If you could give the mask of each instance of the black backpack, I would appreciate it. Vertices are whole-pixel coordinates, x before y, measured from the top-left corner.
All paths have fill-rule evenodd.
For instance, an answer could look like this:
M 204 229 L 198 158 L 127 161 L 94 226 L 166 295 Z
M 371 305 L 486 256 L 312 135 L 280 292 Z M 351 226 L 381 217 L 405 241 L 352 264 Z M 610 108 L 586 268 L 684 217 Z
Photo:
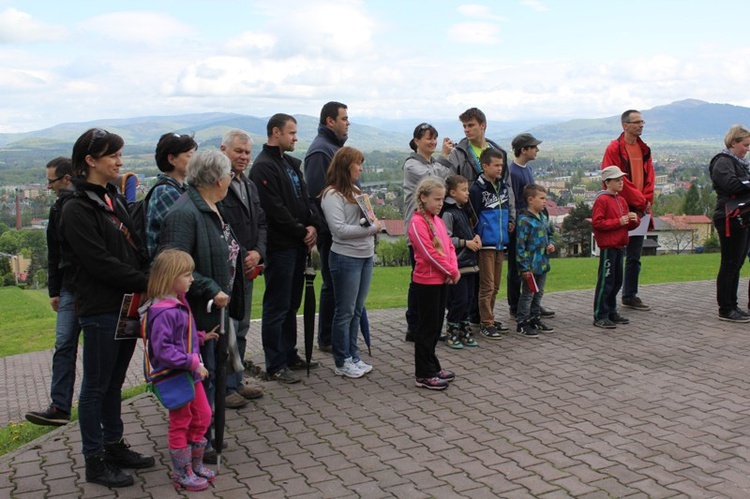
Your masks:
M 169 178 L 161 178 L 156 184 L 151 187 L 144 198 L 138 201 L 129 203 L 128 208 L 129 213 L 134 225 L 134 229 L 145 248 L 146 244 L 147 210 L 150 199 L 155 189 L 160 186 L 169 184 Z

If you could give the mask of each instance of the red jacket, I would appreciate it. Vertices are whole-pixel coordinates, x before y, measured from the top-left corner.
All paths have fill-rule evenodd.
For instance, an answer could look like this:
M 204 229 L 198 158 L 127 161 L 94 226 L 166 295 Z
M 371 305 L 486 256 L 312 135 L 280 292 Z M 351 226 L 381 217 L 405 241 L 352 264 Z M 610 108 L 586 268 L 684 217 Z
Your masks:
M 411 280 L 418 284 L 437 285 L 444 284 L 449 277 L 454 279 L 459 276 L 456 253 L 441 217 L 427 214 L 434 228 L 434 234 L 440 240 L 442 248 L 439 254 L 432 243 L 433 233 L 424 217 L 419 213 L 415 213 L 410 222 L 408 236 L 413 249 L 416 263 Z
M 638 227 L 640 220 L 636 222 L 631 221 L 625 226 L 620 224 L 620 218 L 624 215 L 628 214 L 629 209 L 624 197 L 616 193 L 614 194 L 608 191 L 601 191 L 597 196 L 592 209 L 592 223 L 595 239 L 598 247 L 602 249 L 614 248 L 618 249 L 627 246 L 629 241 L 628 231 Z
M 632 180 L 630 162 L 626 150 L 624 136 L 624 131 L 617 139 L 612 141 L 606 149 L 604 155 L 602 162 L 602 169 L 612 165 L 618 166 L 626 175 L 624 178 L 624 187 L 620 194 L 626 200 L 632 211 L 642 214 L 646 212 L 647 203 L 653 204 L 655 179 L 655 175 L 652 157 L 650 148 L 637 136 L 637 143 L 641 149 L 643 157 L 644 175 L 643 174 L 644 184 L 642 192 L 633 184 Z

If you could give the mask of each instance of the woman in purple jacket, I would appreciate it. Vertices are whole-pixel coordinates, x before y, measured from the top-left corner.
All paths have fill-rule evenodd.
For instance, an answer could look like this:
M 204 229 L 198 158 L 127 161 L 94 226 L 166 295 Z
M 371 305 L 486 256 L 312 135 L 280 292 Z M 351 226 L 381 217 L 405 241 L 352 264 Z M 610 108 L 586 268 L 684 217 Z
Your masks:
M 185 296 L 193 281 L 194 261 L 188 253 L 174 249 L 166 249 L 158 254 L 154 262 L 148 282 L 148 298 L 153 301 L 147 312 L 148 355 L 153 373 L 167 369 L 190 371 L 197 382 L 205 379 L 209 373 L 200 360 L 199 344 L 208 339 L 217 339 L 215 330 L 207 334 L 198 330 Z M 212 414 L 202 383 L 196 382 L 195 386 L 195 397 L 191 402 L 177 409 L 169 409 L 169 420 L 168 439 L 171 458 L 174 467 L 173 482 L 177 489 L 204 490 L 215 478 L 215 473 L 203 465 L 203 456 L 207 442 L 204 436 L 210 424 Z

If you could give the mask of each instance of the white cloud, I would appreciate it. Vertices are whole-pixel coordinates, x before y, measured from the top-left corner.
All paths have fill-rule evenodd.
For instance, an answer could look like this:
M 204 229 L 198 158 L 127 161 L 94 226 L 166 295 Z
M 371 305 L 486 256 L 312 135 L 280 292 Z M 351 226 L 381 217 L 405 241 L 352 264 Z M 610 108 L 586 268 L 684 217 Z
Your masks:
M 0 12 L 0 43 L 52 41 L 63 39 L 67 36 L 67 31 L 65 28 L 44 23 L 34 19 L 30 14 L 20 11 L 11 7 Z
M 529 7 L 538 12 L 545 12 L 549 9 L 539 0 L 521 0 L 519 4 Z
M 472 18 L 477 18 L 485 20 L 495 20 L 500 21 L 505 20 L 505 18 L 497 14 L 497 8 L 493 11 L 488 5 L 472 4 L 459 5 L 456 10 L 461 15 Z
M 452 25 L 448 30 L 450 40 L 458 43 L 473 44 L 481 44 L 483 45 L 499 43 L 501 40 L 499 36 L 500 32 L 499 25 L 486 22 L 464 22 Z
M 79 23 L 84 31 L 96 33 L 106 38 L 127 43 L 137 43 L 156 44 L 164 42 L 176 43 L 176 39 L 189 36 L 194 33 L 194 29 L 163 13 L 142 11 L 135 11 L 131 12 L 113 12 L 93 17 Z

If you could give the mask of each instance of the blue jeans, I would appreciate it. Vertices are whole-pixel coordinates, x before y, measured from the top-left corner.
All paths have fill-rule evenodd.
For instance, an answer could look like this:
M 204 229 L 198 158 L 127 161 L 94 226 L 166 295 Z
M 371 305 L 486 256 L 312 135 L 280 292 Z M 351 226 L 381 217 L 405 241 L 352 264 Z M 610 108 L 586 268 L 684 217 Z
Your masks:
M 304 284 L 304 276 L 306 249 L 303 245 L 297 248 L 273 251 L 269 251 L 266 258 L 267 267 L 264 273 L 266 288 L 263 299 L 263 307 L 261 332 L 265 358 L 265 367 L 268 375 L 273 375 L 299 359 L 296 349 L 297 335 L 297 323 L 296 314 L 300 306 Z
M 361 316 L 370 285 L 373 267 L 373 258 L 356 258 L 338 254 L 331 250 L 329 260 L 331 275 L 334 285 L 335 309 L 332 332 L 333 357 L 337 367 L 343 367 L 345 359 L 350 358 L 355 362 L 360 360 L 357 343 Z
M 55 347 L 52 364 L 51 395 L 52 405 L 56 408 L 67 413 L 71 412 L 72 403 L 76 373 L 77 349 L 81 328 L 76 311 L 74 294 L 64 287 L 60 291 L 56 322 L 56 332 Z
M 238 351 L 240 359 L 244 362 L 247 342 L 247 336 L 250 326 L 252 301 L 253 287 L 253 281 L 245 279 L 242 275 L 244 283 L 244 300 L 246 308 L 244 319 L 240 321 L 231 319 L 234 323 Z M 242 383 L 244 372 L 240 372 L 232 373 L 227 376 L 227 394 L 235 392 Z M 237 278 L 240 278 L 239 273 Z
M 544 290 L 547 274 L 533 274 L 539 291 L 535 293 L 532 293 L 525 279 L 519 276 L 521 283 L 521 292 L 517 307 L 517 323 L 521 324 L 530 320 L 540 319 L 541 313 L 541 302 L 544 295 Z
M 637 297 L 639 275 L 641 267 L 641 263 L 640 259 L 644 240 L 644 236 L 631 236 L 625 252 L 625 266 L 623 279 L 622 294 L 622 299 Z
M 329 256 L 331 252 L 332 237 L 329 231 L 324 231 L 318 237 L 317 246 L 320 257 L 322 283 L 320 291 L 318 311 L 318 345 L 323 346 L 328 346 L 332 344 L 332 331 L 335 309 L 334 287 L 329 266 Z
M 121 391 L 136 344 L 135 340 L 114 340 L 119 313 L 113 312 L 79 318 L 84 337 L 83 350 L 83 378 L 79 401 L 79 423 L 82 439 L 83 457 L 90 458 L 102 452 L 104 443 L 113 443 L 119 441 L 123 434 L 123 423 L 121 417 Z

